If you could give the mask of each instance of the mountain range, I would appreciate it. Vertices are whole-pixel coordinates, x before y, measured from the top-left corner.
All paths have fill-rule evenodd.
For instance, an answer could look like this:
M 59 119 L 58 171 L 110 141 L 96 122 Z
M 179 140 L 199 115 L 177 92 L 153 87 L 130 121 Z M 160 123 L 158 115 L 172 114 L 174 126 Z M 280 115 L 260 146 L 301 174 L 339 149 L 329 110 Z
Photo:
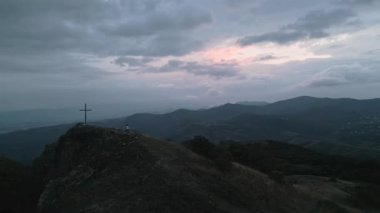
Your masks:
M 335 154 L 364 159 L 380 159 L 380 99 L 360 100 L 345 98 L 338 99 L 326 98 L 319 98 L 304 96 L 268 104 L 227 104 L 207 109 L 193 110 L 181 109 L 168 113 L 162 114 L 140 113 L 125 118 L 105 120 L 94 123 L 99 126 L 123 129 L 127 123 L 131 128 L 149 136 L 179 142 L 189 139 L 196 135 L 202 135 L 216 143 L 227 141 L 243 142 L 250 141 L 272 139 L 303 146 L 322 153 Z M 51 143 L 74 124 L 34 129 L 0 135 L 0 154 L 25 162 L 30 162 L 43 149 L 44 145 Z
M 190 138 L 195 135 L 202 135 L 215 142 L 231 140 L 238 141 L 272 139 L 284 141 L 308 147 L 320 151 L 332 154 L 341 154 L 356 157 L 366 157 L 379 159 L 380 153 L 380 99 L 363 100 L 347 99 L 316 98 L 305 96 L 259 106 L 254 106 L 235 104 L 227 104 L 217 107 L 204 110 L 179 110 L 165 114 L 137 114 L 121 120 L 113 120 L 103 123 L 107 126 L 119 127 L 126 122 L 134 128 L 151 136 L 178 141 L 182 141 Z

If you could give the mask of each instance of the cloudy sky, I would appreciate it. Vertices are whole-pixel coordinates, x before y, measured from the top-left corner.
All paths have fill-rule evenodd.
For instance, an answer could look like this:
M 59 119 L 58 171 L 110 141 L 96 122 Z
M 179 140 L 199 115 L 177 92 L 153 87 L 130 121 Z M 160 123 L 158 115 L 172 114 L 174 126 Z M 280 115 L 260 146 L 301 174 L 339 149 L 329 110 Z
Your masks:
M 60 108 L 77 106 L 85 102 L 93 104 L 127 104 L 143 111 L 146 107 L 187 104 L 194 106 L 208 106 L 245 100 L 273 101 L 303 95 L 338 97 L 371 98 L 380 97 L 380 21 L 380 0 L 374 0 L 145 0 L 0 0 L 0 110 L 43 108 Z

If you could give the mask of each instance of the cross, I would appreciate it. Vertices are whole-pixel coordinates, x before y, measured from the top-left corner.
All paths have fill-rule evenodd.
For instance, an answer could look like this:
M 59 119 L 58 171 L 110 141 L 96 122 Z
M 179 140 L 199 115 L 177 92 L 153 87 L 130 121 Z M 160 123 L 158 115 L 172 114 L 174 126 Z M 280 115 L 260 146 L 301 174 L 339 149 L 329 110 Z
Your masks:
M 80 109 L 81 112 L 82 110 L 85 114 L 85 123 L 84 123 L 86 126 L 87 122 L 87 112 L 92 111 L 92 109 L 87 109 L 87 104 L 85 104 L 84 107 L 84 109 Z

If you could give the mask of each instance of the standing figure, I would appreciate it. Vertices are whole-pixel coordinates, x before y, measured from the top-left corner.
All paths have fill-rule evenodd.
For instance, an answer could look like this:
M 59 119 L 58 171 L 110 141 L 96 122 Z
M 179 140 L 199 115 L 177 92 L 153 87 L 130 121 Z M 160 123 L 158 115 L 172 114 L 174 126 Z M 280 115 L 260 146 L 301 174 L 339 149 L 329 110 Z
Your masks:
M 125 126 L 125 133 L 129 133 L 130 131 L 129 125 L 127 123 Z

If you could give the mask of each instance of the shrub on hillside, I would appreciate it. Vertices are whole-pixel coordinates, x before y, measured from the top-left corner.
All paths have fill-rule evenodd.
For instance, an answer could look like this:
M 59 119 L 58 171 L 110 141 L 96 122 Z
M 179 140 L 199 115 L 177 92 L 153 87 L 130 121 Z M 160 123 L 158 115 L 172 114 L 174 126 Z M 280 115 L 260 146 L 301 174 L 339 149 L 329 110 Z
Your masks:
M 214 159 L 216 158 L 218 154 L 217 151 L 217 147 L 206 138 L 202 136 L 196 136 L 192 139 L 184 142 L 183 145 L 192 151 L 200 155 L 210 159 Z
M 229 152 L 222 150 L 220 151 L 216 159 L 214 159 L 214 162 L 217 167 L 222 171 L 230 171 L 232 167 L 232 157 Z
M 38 199 L 43 187 L 41 182 L 33 173 L 29 167 L 20 164 L 14 161 L 0 156 L 0 213 L 31 213 L 38 212 L 36 206 Z
M 367 184 L 364 184 L 356 186 L 351 196 L 351 200 L 357 207 L 362 208 L 366 208 L 369 206 L 374 209 L 379 210 L 380 210 L 380 196 L 379 198 L 380 190 L 380 186 L 373 185 Z
M 269 173 L 268 176 L 273 180 L 277 182 L 282 184 L 285 183 L 284 174 L 280 171 L 273 171 Z
M 226 171 L 230 170 L 232 165 L 231 160 L 232 159 L 231 155 L 228 151 L 221 148 L 212 143 L 206 138 L 202 136 L 196 136 L 192 139 L 184 142 L 183 145 L 188 148 L 192 151 L 211 160 L 215 163 L 216 167 L 222 171 Z

